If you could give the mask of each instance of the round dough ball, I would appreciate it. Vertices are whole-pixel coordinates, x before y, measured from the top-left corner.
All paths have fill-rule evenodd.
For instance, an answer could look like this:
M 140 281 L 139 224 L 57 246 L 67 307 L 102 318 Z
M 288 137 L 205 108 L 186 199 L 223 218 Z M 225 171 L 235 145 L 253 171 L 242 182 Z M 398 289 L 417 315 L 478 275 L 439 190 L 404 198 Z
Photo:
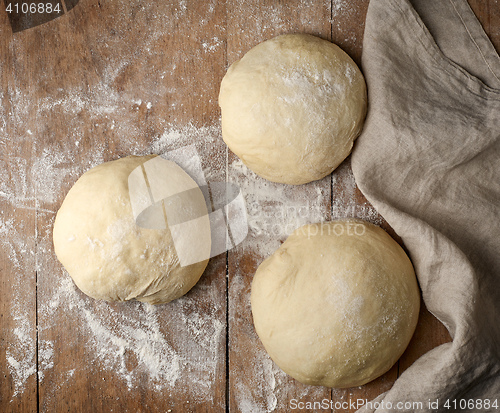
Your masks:
M 181 266 L 175 247 L 170 228 L 163 219 L 163 229 L 151 229 L 137 226 L 133 213 L 128 180 L 132 171 L 157 155 L 140 157 L 130 156 L 102 164 L 88 171 L 80 177 L 68 193 L 57 214 L 54 225 L 53 238 L 55 253 L 78 287 L 86 294 L 94 298 L 110 301 L 121 301 L 134 299 L 153 304 L 160 304 L 168 302 L 185 294 L 197 283 L 207 265 L 208 259 L 191 265 Z M 167 178 L 175 182 L 186 182 L 196 189 L 188 192 L 189 198 L 184 200 L 203 215 L 207 210 L 201 190 L 185 172 L 179 168 Z
M 255 329 L 269 355 L 283 371 L 303 383 L 338 388 L 361 386 L 388 371 L 404 352 L 414 332 L 419 312 L 419 291 L 411 262 L 401 247 L 381 228 L 360 220 L 346 220 L 304 226 L 296 230 L 275 253 L 260 265 L 252 282 L 251 303 Z
M 262 177 L 275 182 L 290 184 L 301 184 L 320 179 L 329 174 L 350 154 L 354 141 L 361 131 L 366 113 L 367 99 L 364 77 L 352 59 L 335 44 L 311 35 L 292 34 L 282 35 L 262 43 L 252 49 L 240 60 L 232 64 L 222 80 L 219 97 L 222 116 L 222 136 L 227 145 L 249 168 Z

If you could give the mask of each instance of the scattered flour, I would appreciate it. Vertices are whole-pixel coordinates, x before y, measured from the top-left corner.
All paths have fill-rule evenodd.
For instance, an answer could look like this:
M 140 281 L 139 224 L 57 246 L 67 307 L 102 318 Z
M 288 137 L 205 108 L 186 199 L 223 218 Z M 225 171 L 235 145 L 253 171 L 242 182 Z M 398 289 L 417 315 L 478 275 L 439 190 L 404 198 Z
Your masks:
M 136 302 L 112 305 L 102 301 L 93 301 L 77 291 L 70 277 L 66 274 L 60 279 L 52 298 L 40 310 L 41 316 L 45 322 L 56 318 L 58 312 L 63 311 L 87 336 L 88 359 L 94 363 L 99 362 L 102 367 L 110 372 L 116 372 L 117 376 L 126 382 L 128 389 L 137 388 L 146 372 L 148 379 L 148 385 L 158 391 L 175 387 L 182 375 L 196 372 L 195 377 L 205 377 L 204 381 L 192 385 L 190 390 L 197 396 L 210 399 L 210 389 L 217 365 L 217 353 L 220 346 L 224 341 L 224 327 L 221 321 L 211 314 L 202 314 L 195 312 L 187 316 L 184 312 L 188 307 L 191 311 L 195 304 L 188 298 L 184 297 L 168 308 Z M 180 318 L 180 324 L 188 326 L 187 330 L 181 339 L 177 338 L 181 345 L 177 345 L 176 340 L 166 334 L 164 323 L 166 314 Z M 53 348 L 49 346 L 45 350 L 45 364 L 42 357 L 41 372 L 55 367 L 52 361 Z M 44 328 L 55 327 L 49 323 Z
M 240 186 L 245 197 L 249 230 L 249 235 L 241 245 L 244 250 L 261 257 L 266 257 L 274 252 L 286 238 L 297 228 L 304 224 L 326 220 L 328 212 L 328 203 L 330 196 L 330 177 L 306 185 L 296 186 L 274 183 L 261 178 L 245 166 L 241 160 L 237 159 L 229 164 L 229 179 Z
M 203 49 L 207 52 L 213 52 L 219 48 L 224 44 L 224 40 L 217 38 L 219 37 L 214 37 L 208 41 L 203 42 L 202 45 Z
M 245 332 L 236 338 L 230 336 L 230 346 L 235 344 L 235 352 L 244 352 L 246 358 L 253 361 L 245 364 L 245 374 L 233 376 L 235 390 L 233 392 L 238 411 L 244 413 L 264 413 L 278 411 L 288 411 L 289 406 L 282 404 L 291 398 L 299 400 L 322 400 L 325 396 L 324 388 L 304 385 L 294 380 L 275 365 L 264 350 L 260 341 L 253 330 Z M 229 317 L 233 325 L 240 323 L 240 314 L 250 314 L 250 298 L 246 291 L 248 287 L 248 275 L 241 272 L 237 269 L 229 286 L 230 291 L 229 296 L 234 297 L 235 303 L 230 306 Z
M 131 390 L 144 385 L 160 393 L 181 386 L 186 389 L 187 400 L 205 402 L 213 400 L 216 380 L 221 359 L 219 353 L 225 346 L 225 316 L 220 310 L 226 297 L 204 291 L 203 301 L 211 304 L 206 308 L 199 308 L 199 299 L 191 295 L 183 297 L 168 305 L 157 307 L 137 302 L 114 304 L 93 300 L 80 293 L 69 276 L 56 261 L 52 245 L 52 229 L 57 203 L 64 197 L 61 188 L 66 188 L 88 169 L 104 161 L 105 148 L 97 144 L 85 157 L 83 164 L 75 163 L 75 153 L 50 145 L 39 152 L 34 142 L 32 151 L 40 153 L 31 160 L 12 156 L 0 171 L 0 199 L 5 207 L 0 212 L 0 242 L 5 258 L 10 264 L 11 295 L 13 299 L 10 306 L 10 325 L 14 326 L 6 346 L 6 362 L 14 384 L 11 400 L 23 393 L 29 379 L 37 374 L 40 381 L 49 379 L 57 385 L 45 397 L 57 397 L 57 387 L 74 380 L 76 368 L 81 375 L 82 360 L 75 360 L 73 365 L 58 366 L 58 345 L 65 345 L 45 338 L 57 336 L 58 322 L 65 319 L 75 330 L 73 344 L 85 349 L 88 368 L 93 369 L 95 364 L 117 377 Z M 201 154 L 219 148 L 209 162 L 218 170 L 205 169 L 206 178 L 224 180 L 226 154 L 220 139 L 220 130 L 216 127 L 197 127 L 189 124 L 176 130 L 168 124 L 165 132 L 136 153 L 162 153 L 193 143 Z M 35 278 L 38 284 L 38 332 L 33 324 L 35 307 Z M 196 288 L 200 290 L 213 288 L 204 277 Z
M 163 67 L 150 67 L 150 55 L 165 53 L 165 36 L 175 30 L 183 30 L 186 37 L 191 37 L 191 25 L 183 23 L 189 5 L 183 0 L 178 5 L 155 6 L 146 13 L 139 1 L 134 8 L 117 7 L 117 13 L 101 24 L 115 29 L 117 34 L 104 38 L 89 36 L 89 50 L 107 57 L 95 67 L 99 82 L 81 83 L 81 74 L 74 74 L 75 83 L 53 90 L 37 102 L 32 100 L 19 75 L 6 90 L 0 90 L 0 146 L 4 154 L 0 160 L 0 257 L 9 268 L 10 308 L 4 316 L 12 327 L 5 345 L 5 359 L 13 384 L 11 400 L 23 394 L 30 380 L 51 380 L 58 385 L 46 390 L 46 397 L 57 397 L 58 388 L 75 381 L 81 374 L 82 361 L 65 360 L 65 366 L 59 365 L 58 346 L 79 346 L 85 350 L 85 363 L 92 372 L 97 365 L 131 390 L 144 386 L 166 396 L 174 389 L 186 388 L 186 399 L 192 402 L 212 400 L 226 338 L 225 315 L 221 308 L 225 300 L 204 276 L 196 288 L 210 304 L 200 308 L 196 292 L 159 308 L 138 302 L 114 304 L 93 300 L 80 293 L 56 260 L 52 246 L 52 226 L 57 207 L 65 195 L 60 188 L 66 188 L 87 170 L 105 161 L 131 154 L 161 153 L 194 143 L 201 155 L 206 179 L 212 181 L 228 179 L 240 186 L 247 202 L 250 235 L 238 248 L 260 260 L 270 255 L 293 230 L 303 224 L 333 218 L 356 216 L 378 223 L 379 217 L 370 205 L 359 206 L 359 195 L 347 161 L 331 177 L 299 187 L 274 184 L 258 177 L 237 159 L 230 161 L 218 125 L 203 126 L 174 118 L 158 121 L 151 130 L 145 119 L 149 114 L 169 108 L 181 115 L 184 110 L 181 96 L 200 90 L 193 100 L 202 100 L 204 86 L 196 87 L 198 80 L 184 78 L 183 60 L 189 55 L 195 62 L 208 54 L 222 53 L 226 40 L 213 34 L 189 38 L 196 47 L 167 56 Z M 256 361 L 252 364 L 255 389 L 251 390 L 236 378 L 237 402 L 242 412 L 271 412 L 279 409 L 278 398 L 286 396 L 290 379 L 272 363 L 263 350 L 256 350 Z M 282 5 L 277 2 L 263 12 L 264 20 L 254 20 L 254 32 L 262 34 L 262 40 L 281 31 L 289 32 L 288 21 Z M 34 121 L 45 117 L 63 119 L 68 135 L 53 137 Z M 200 25 L 207 25 L 219 6 L 216 1 L 206 3 Z M 334 0 L 332 19 L 350 14 L 345 0 Z M 48 339 L 58 336 L 57 330 L 69 326 L 74 330 L 67 344 Z M 138 43 L 126 40 L 136 34 L 123 23 L 133 20 L 144 30 Z M 252 15 L 252 5 L 240 1 L 232 12 Z M 298 397 L 315 394 L 316 388 L 294 386 Z M 307 25 L 315 18 L 312 13 L 302 13 L 299 18 Z M 135 74 L 148 69 L 149 77 L 136 83 Z M 133 10 L 136 16 L 124 15 L 122 10 Z M 303 0 L 300 9 L 307 10 L 308 0 Z M 58 320 L 68 320 L 66 326 L 58 326 Z M 26 56 L 27 50 L 17 50 L 17 54 Z M 334 195 L 332 200 L 330 186 L 333 181 Z M 32 325 L 37 315 L 39 326 Z M 123 83 L 127 77 L 133 86 Z M 34 313 L 38 297 L 38 314 Z M 232 289 L 230 297 L 239 292 Z
M 372 205 L 367 202 L 361 194 L 358 189 L 348 160 L 343 163 L 336 169 L 332 175 L 332 186 L 333 190 L 332 203 L 332 219 L 336 219 L 349 218 L 353 217 L 365 220 L 378 225 L 383 224 L 383 219 L 377 212 Z
M 88 365 L 98 364 L 123 381 L 130 390 L 144 384 L 144 377 L 148 378 L 148 386 L 160 392 L 185 384 L 191 400 L 211 400 L 218 366 L 218 353 L 225 344 L 225 322 L 216 314 L 224 297 L 210 296 L 212 309 L 198 310 L 195 298 L 183 297 L 165 306 L 156 307 L 142 303 L 112 304 L 90 299 L 77 290 L 67 273 L 61 270 L 47 272 L 46 268 L 59 268 L 52 251 L 51 234 L 55 212 L 54 204 L 64 196 L 59 189 L 67 182 L 75 180 L 85 170 L 103 161 L 104 148 L 97 146 L 87 157 L 86 165 L 76 165 L 72 160 L 72 155 L 54 146 L 48 146 L 29 164 L 21 158 L 11 159 L 11 172 L 0 172 L 0 195 L 14 211 L 38 211 L 37 245 L 21 235 L 24 224 L 16 221 L 16 214 L 0 214 L 0 240 L 17 277 L 12 289 L 17 297 L 11 310 L 11 316 L 17 326 L 13 332 L 13 341 L 7 344 L 7 362 L 15 384 L 13 398 L 22 393 L 27 380 L 38 372 L 39 380 L 44 380 L 54 369 L 57 362 L 57 346 L 45 338 L 44 331 L 58 328 L 54 320 L 68 319 L 80 341 L 78 345 L 85 348 Z M 238 159 L 234 159 L 226 166 L 227 155 L 218 126 L 195 127 L 192 123 L 177 129 L 170 125 L 140 153 L 163 153 L 193 142 L 205 162 L 210 159 L 210 165 L 203 165 L 207 180 L 222 179 L 228 172 L 229 180 L 239 185 L 246 199 L 249 225 L 249 237 L 238 247 L 260 260 L 271 254 L 292 231 L 304 224 L 334 218 L 355 216 L 377 222 L 379 217 L 370 205 L 359 206 L 354 179 L 348 163 L 344 163 L 331 177 L 302 186 L 293 186 L 271 183 L 257 176 Z M 240 382 L 238 400 L 242 412 L 274 411 L 277 407 L 277 393 L 286 391 L 287 378 L 263 352 L 257 356 L 261 363 L 255 363 L 255 378 L 260 380 L 257 390 L 264 395 L 265 406 L 256 405 L 251 393 Z M 36 332 L 27 306 L 20 305 L 26 293 L 20 281 L 25 274 L 33 273 L 36 267 L 38 271 L 39 293 L 45 298 L 39 305 L 38 370 L 36 366 Z M 79 363 L 57 370 L 59 383 L 70 382 Z M 330 186 L 332 181 L 335 195 L 331 204 Z M 199 289 L 211 288 L 202 282 Z
M 245 166 L 241 160 L 235 159 L 229 165 L 229 179 L 240 186 L 245 197 L 247 208 L 247 216 L 249 227 L 249 235 L 241 246 L 245 250 L 264 258 L 272 254 L 294 230 L 305 224 L 352 217 L 363 219 L 379 225 L 383 220 L 373 207 L 367 202 L 360 204 L 361 196 L 356 185 L 349 161 L 342 163 L 333 174 L 318 181 L 299 186 L 292 186 L 270 182 L 260 177 Z M 330 188 L 333 184 L 333 199 L 331 200 Z

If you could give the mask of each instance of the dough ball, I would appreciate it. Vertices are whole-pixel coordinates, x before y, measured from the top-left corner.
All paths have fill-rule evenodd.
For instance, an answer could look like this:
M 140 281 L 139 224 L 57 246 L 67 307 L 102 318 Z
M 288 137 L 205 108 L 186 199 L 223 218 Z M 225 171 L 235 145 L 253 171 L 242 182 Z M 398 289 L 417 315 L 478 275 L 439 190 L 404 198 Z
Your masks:
M 413 335 L 419 312 L 419 291 L 411 262 L 401 247 L 381 228 L 359 220 L 347 220 L 304 226 L 296 230 L 275 253 L 260 265 L 252 282 L 251 303 L 255 329 L 269 355 L 282 370 L 299 381 L 307 384 L 341 388 L 363 385 L 386 372 L 401 356 Z
M 219 97 L 222 116 L 222 136 L 227 145 L 249 168 L 262 177 L 275 182 L 290 184 L 301 184 L 320 179 L 329 174 L 350 154 L 354 141 L 362 129 L 367 107 L 366 87 L 363 75 L 349 56 L 333 43 L 310 35 L 292 34 L 279 36 L 258 45 L 245 54 L 242 59 L 232 64 L 222 80 Z
M 137 226 L 133 211 L 132 196 L 129 192 L 129 176 L 135 169 L 143 179 L 145 191 L 149 191 L 141 171 L 152 159 L 170 162 L 153 156 L 131 156 L 102 164 L 84 173 L 69 191 L 56 216 L 53 233 L 53 239 L 56 255 L 80 289 L 93 298 L 111 301 L 137 300 L 154 304 L 166 303 L 185 294 L 194 286 L 201 276 L 208 262 L 210 243 L 204 260 L 190 265 L 181 266 L 175 243 L 169 214 L 167 226 L 163 217 L 162 203 L 157 204 L 164 228 L 154 228 L 154 219 L 149 220 L 150 227 Z M 202 191 L 180 167 L 171 162 L 174 167 L 169 175 L 162 178 L 172 183 L 175 191 L 184 194 L 182 212 L 191 211 L 200 216 L 208 214 Z M 148 177 L 154 194 L 153 182 L 159 177 L 152 173 Z M 149 217 L 142 213 L 141 219 L 147 223 Z M 196 236 L 184 233 L 188 240 Z

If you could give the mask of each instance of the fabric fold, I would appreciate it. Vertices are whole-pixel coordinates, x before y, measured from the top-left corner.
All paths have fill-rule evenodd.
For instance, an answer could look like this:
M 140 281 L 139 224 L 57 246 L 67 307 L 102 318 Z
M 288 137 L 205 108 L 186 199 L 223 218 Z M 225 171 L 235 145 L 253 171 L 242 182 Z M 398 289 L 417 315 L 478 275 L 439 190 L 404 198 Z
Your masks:
M 422 402 L 425 411 L 451 411 L 443 406 L 446 400 L 473 399 L 500 399 L 500 79 L 500 58 L 465 0 L 372 0 L 369 6 L 365 29 L 362 64 L 368 87 L 369 109 L 363 132 L 356 142 L 352 157 L 352 167 L 357 184 L 366 197 L 403 239 L 415 267 L 426 306 L 449 330 L 454 341 L 433 349 L 418 360 L 398 378 L 391 390 L 377 398 L 387 408 L 376 411 L 394 411 L 398 402 Z M 439 399 L 439 409 L 429 407 L 429 401 Z M 467 411 L 485 411 L 475 407 Z M 415 410 L 398 408 L 402 412 Z

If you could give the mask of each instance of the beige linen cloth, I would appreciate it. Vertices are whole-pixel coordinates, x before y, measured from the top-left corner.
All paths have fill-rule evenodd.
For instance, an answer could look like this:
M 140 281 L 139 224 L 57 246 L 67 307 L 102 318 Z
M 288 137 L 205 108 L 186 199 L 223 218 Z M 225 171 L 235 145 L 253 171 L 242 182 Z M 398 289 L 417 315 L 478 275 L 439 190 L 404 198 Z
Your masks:
M 430 311 L 448 328 L 453 340 L 428 352 L 403 373 L 390 390 L 375 400 L 393 404 L 391 409 L 382 408 L 375 411 L 436 411 L 428 407 L 428 400 L 439 400 L 439 411 L 500 411 L 490 408 L 447 409 L 442 405 L 448 399 L 500 399 L 500 58 L 465 0 L 371 0 L 367 14 L 362 61 L 369 92 L 369 110 L 364 130 L 356 143 L 352 158 L 352 168 L 360 190 L 403 239 L 415 267 L 425 303 Z M 394 407 L 400 402 L 422 401 L 424 409 Z

